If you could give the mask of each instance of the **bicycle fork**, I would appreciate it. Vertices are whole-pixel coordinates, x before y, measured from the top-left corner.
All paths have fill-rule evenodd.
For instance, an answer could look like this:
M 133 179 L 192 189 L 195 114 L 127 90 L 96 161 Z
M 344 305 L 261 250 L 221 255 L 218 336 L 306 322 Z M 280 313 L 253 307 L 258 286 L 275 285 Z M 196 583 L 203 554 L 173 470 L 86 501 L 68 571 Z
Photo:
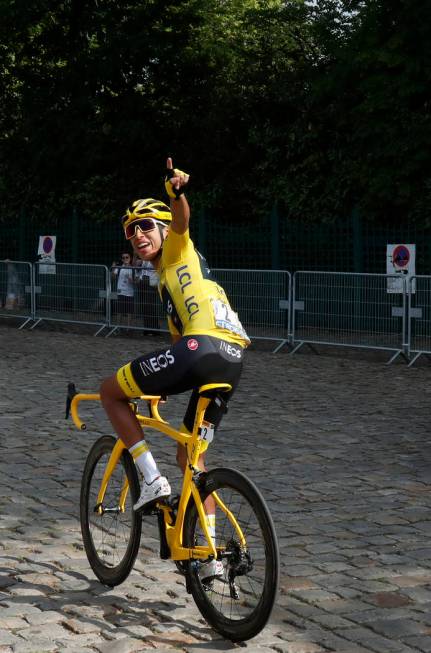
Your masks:
M 105 469 L 98 495 L 96 504 L 93 511 L 102 514 L 105 512 L 125 512 L 125 503 L 129 489 L 129 485 L 126 477 L 121 491 L 117 508 L 113 509 L 103 507 L 103 503 L 105 496 L 107 487 L 112 474 L 126 448 L 121 439 L 118 439 L 112 451 Z

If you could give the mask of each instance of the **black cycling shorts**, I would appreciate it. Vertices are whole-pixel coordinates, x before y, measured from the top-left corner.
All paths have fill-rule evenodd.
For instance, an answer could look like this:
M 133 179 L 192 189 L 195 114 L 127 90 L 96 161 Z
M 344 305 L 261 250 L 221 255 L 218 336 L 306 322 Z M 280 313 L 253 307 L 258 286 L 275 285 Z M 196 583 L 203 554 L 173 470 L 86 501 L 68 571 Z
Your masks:
M 218 427 L 226 408 L 227 403 L 239 382 L 242 370 L 243 348 L 236 344 L 206 335 L 184 336 L 173 345 L 139 357 L 118 370 L 117 379 L 121 388 L 128 397 L 135 398 L 143 394 L 169 396 L 193 390 L 184 419 L 184 426 L 192 432 L 198 397 L 198 389 L 201 385 L 213 383 L 228 383 L 233 387 L 229 393 L 223 393 L 224 403 L 212 400 L 205 413 L 205 419 Z

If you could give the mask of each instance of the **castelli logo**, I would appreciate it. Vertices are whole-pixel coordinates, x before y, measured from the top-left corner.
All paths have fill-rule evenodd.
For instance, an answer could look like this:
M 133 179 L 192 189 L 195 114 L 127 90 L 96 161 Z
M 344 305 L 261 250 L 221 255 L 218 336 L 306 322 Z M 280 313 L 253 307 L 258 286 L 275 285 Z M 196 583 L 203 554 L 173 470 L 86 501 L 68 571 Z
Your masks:
M 198 344 L 197 340 L 193 339 L 189 339 L 187 343 L 188 348 L 193 351 L 194 351 L 198 348 L 199 344 Z

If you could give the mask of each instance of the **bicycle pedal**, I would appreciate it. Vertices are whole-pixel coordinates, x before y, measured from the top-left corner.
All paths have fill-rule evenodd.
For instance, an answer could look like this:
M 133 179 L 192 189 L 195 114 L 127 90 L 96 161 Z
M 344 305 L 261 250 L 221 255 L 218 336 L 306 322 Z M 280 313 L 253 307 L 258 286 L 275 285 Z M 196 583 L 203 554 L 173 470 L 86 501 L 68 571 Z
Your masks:
M 134 512 L 143 516 L 153 515 L 156 515 L 158 512 L 157 504 L 161 501 L 156 499 L 146 504 L 145 504 L 137 510 Z
M 178 508 L 180 497 L 180 495 L 174 495 L 166 499 L 166 505 L 167 505 L 172 509 L 177 510 Z
M 166 506 L 172 508 L 169 497 L 162 497 L 160 498 L 156 498 L 145 504 L 141 507 L 134 512 L 144 515 L 158 514 L 161 506 Z

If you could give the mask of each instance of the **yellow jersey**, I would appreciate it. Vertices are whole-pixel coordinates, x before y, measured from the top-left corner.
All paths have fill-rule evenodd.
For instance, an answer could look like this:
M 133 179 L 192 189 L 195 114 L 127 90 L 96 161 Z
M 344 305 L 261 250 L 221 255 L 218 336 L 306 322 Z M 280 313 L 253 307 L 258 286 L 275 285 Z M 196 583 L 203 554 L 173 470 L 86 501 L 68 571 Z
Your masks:
M 236 313 L 232 310 L 225 292 L 211 277 L 210 271 L 205 260 L 195 249 L 188 230 L 182 235 L 170 230 L 163 244 L 160 269 L 159 293 L 167 316 L 169 329 L 172 335 L 188 336 L 195 335 L 207 335 L 225 340 L 246 347 L 251 343 Z

